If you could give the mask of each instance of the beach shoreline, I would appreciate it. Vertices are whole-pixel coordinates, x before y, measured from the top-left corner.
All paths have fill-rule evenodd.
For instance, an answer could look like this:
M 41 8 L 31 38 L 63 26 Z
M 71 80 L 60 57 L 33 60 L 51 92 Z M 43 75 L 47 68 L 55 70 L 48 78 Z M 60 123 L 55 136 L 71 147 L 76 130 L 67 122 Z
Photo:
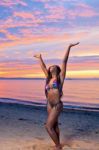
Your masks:
M 54 145 L 53 141 L 50 138 L 45 129 L 44 124 L 45 123 L 47 118 L 47 114 L 46 107 L 32 106 L 20 104 L 10 103 L 6 103 L 0 102 L 0 150 L 42 150 L 46 149 L 47 150 L 52 150 Z M 61 142 L 64 146 L 63 145 L 63 150 L 99 150 L 99 112 L 94 112 L 69 109 L 65 109 L 60 115 L 59 120 L 59 125 L 61 133 Z

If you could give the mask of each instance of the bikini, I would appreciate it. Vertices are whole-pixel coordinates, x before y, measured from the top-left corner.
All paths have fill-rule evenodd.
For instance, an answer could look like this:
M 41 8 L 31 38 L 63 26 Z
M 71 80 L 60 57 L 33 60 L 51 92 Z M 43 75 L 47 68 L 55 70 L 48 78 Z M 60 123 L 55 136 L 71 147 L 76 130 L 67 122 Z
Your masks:
M 56 78 L 51 85 L 50 87 L 48 83 L 45 88 L 46 88 L 47 92 L 48 91 L 51 89 L 59 89 L 60 91 Z M 50 104 L 53 108 L 55 105 L 55 108 L 58 104 L 62 104 L 62 101 L 61 100 L 55 104 L 51 104 L 50 102 Z M 48 102 L 49 102 L 49 101 L 48 100 Z
M 48 83 L 46 86 L 46 90 L 48 91 L 53 88 L 57 89 L 58 87 L 57 80 L 55 79 L 51 85 L 50 87 Z M 52 86 L 52 87 L 51 88 L 51 86 Z

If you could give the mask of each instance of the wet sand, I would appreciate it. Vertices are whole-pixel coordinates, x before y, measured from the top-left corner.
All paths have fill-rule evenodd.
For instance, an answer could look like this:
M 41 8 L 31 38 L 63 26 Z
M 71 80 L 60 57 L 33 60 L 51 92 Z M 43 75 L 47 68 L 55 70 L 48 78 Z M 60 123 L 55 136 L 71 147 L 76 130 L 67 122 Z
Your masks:
M 45 123 L 47 117 L 47 113 L 46 108 L 35 106 L 31 106 L 20 104 L 0 103 L 0 150 L 53 150 L 54 148 L 54 144 L 52 140 L 50 138 L 44 127 L 44 123 Z M 99 112 L 78 111 L 74 110 L 65 109 L 61 114 L 59 118 L 59 125 L 61 133 L 61 142 L 63 146 L 63 150 L 99 150 Z

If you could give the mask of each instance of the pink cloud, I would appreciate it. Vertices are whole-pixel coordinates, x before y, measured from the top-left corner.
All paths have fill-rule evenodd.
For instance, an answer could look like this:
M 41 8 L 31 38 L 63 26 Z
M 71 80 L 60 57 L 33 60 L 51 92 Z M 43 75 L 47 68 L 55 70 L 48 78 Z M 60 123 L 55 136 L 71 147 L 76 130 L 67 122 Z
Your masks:
M 44 28 L 42 32 L 42 34 L 38 35 L 39 34 L 34 35 L 31 28 L 28 29 L 26 28 L 21 29 L 20 32 L 22 36 L 20 37 L 19 35 L 15 35 L 10 33 L 7 31 L 3 29 L 4 30 L 0 30 L 5 34 L 7 40 L 11 40 L 10 42 L 6 42 L 6 41 L 1 43 L 0 45 L 1 49 L 3 49 L 8 47 L 12 47 L 22 44 L 22 45 L 26 44 L 25 45 L 37 42 L 47 42 L 51 41 L 49 42 L 53 41 L 51 42 L 56 41 L 75 41 L 75 40 L 79 41 L 77 40 L 81 41 L 83 37 L 84 38 L 90 36 L 90 33 L 88 32 L 80 31 L 82 32 L 69 33 L 63 32 L 61 33 L 59 28 L 54 28 L 54 27 L 52 28 Z M 90 46 L 89 48 L 87 47 L 85 48 L 90 49 Z M 88 47 L 88 44 L 87 45 Z
M 24 19 L 35 19 L 35 17 L 33 16 L 34 15 L 28 12 L 14 12 L 13 16 L 16 17 L 20 17 Z
M 20 61 L 21 60 L 15 61 L 11 60 L 7 63 L 5 62 L 1 62 L 0 64 L 1 76 L 6 77 L 24 77 L 27 73 L 27 71 L 29 75 L 30 74 L 32 78 L 33 73 L 36 77 L 37 74 L 41 74 L 41 76 L 44 75 L 41 69 L 39 64 L 38 63 L 34 64 L 31 65 L 31 63 L 29 64 L 22 62 L 22 60 Z M 85 57 L 82 57 L 82 60 L 84 60 L 84 61 L 79 62 L 78 64 L 77 59 L 80 60 L 81 58 L 79 57 L 77 58 L 75 58 L 73 62 L 68 61 L 70 62 L 69 63 L 67 67 L 67 71 L 83 71 L 84 74 L 84 71 L 88 71 L 88 70 L 92 71 L 96 70 L 95 71 L 97 70 L 96 74 L 95 72 L 96 76 L 98 76 L 99 78 L 98 74 L 99 76 L 98 72 L 99 74 L 98 68 L 98 64 L 96 60 L 86 60 L 85 59 Z M 90 74 L 90 71 L 88 76 L 92 76 L 92 74 Z M 48 66 L 50 64 L 47 64 L 47 68 Z M 23 60 L 26 62 L 28 61 Z M 89 56 L 88 59 L 90 58 Z M 61 68 L 61 65 L 60 66 Z
M 71 16 L 68 18 L 72 19 L 75 19 L 77 17 L 88 17 L 99 16 L 99 13 L 98 13 L 90 6 L 84 3 L 79 3 L 81 2 L 77 3 L 76 2 L 75 8 L 73 10 L 69 9 L 66 10 L 68 15 L 69 16 Z
M 65 10 L 63 6 L 57 6 L 59 7 L 56 6 L 45 4 L 45 7 L 48 11 L 48 13 L 45 18 L 46 19 L 54 21 L 64 19 L 65 15 Z
M 77 63 L 79 64 L 75 63 L 69 63 L 68 68 L 68 70 L 97 70 L 98 68 L 98 63 L 92 62 L 85 62 L 83 63 Z
M 6 34 L 8 32 L 4 29 L 0 29 L 0 33 L 2 33 Z
M 21 13 L 23 14 L 17 13 L 16 12 L 12 18 L 12 16 L 8 18 L 6 18 L 8 19 L 4 21 L 0 20 L 0 28 L 6 29 L 6 28 L 21 27 L 33 27 L 37 26 L 43 22 L 43 20 L 34 16 L 31 15 L 33 14 L 25 13 Z M 16 20 L 16 17 L 19 16 L 23 18 L 25 20 Z
M 92 7 L 84 3 L 79 2 L 77 3 L 72 3 L 74 4 L 74 8 L 70 9 L 72 8 L 66 8 L 62 5 L 58 6 L 52 5 L 47 4 L 49 3 L 45 3 L 45 7 L 48 11 L 48 13 L 45 18 L 46 19 L 53 21 L 55 21 L 63 19 L 64 19 L 66 16 L 69 20 L 74 19 L 77 17 L 88 17 L 99 16 L 99 13 L 95 11 Z
M 13 40 L 13 41 L 18 39 L 18 37 L 14 35 L 9 33 L 6 29 L 1 29 L 0 32 L 5 34 L 6 38 L 5 37 L 5 41 L 8 40 Z M 5 42 L 4 41 L 4 43 L 5 43 Z M 1 43 L 1 45 L 2 45 L 2 44 Z
M 53 1 L 53 0 L 35 0 L 36 2 L 43 2 L 43 3 L 46 3 L 51 1 Z M 55 1 L 55 0 L 54 0 Z
M 47 28 L 49 27 L 44 26 L 43 30 L 42 28 L 43 34 L 51 34 L 56 33 L 56 34 L 60 32 L 61 29 L 57 27 L 53 27 Z
M 7 7 L 11 7 L 11 6 L 19 4 L 23 6 L 27 6 L 27 2 L 26 4 L 25 2 L 21 0 L 17 0 L 15 1 L 11 0 L 7 1 L 4 0 L 0 1 L 0 5 L 3 6 Z

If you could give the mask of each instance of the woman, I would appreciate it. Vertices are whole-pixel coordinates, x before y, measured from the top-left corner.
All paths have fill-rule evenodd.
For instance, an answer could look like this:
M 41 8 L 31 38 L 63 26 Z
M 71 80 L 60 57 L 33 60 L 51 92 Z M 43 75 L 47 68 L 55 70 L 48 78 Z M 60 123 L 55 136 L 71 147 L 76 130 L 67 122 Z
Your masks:
M 60 67 L 57 65 L 53 65 L 51 66 L 47 69 L 45 64 L 42 58 L 41 54 L 35 55 L 33 56 L 37 58 L 38 58 L 42 69 L 45 74 L 46 78 L 45 93 L 47 100 L 47 107 L 48 117 L 46 122 L 45 127 L 48 133 L 52 139 L 55 144 L 55 146 L 56 150 L 61 150 L 62 148 L 61 144 L 60 143 L 60 133 L 58 123 L 58 118 L 60 114 L 60 113 L 63 109 L 63 101 L 62 103 L 61 98 L 63 94 L 62 90 L 65 77 L 66 73 L 66 67 L 69 54 L 71 47 L 75 46 L 76 45 L 80 43 L 78 42 L 79 43 L 71 44 L 69 45 L 66 53 L 63 60 L 61 70 Z

